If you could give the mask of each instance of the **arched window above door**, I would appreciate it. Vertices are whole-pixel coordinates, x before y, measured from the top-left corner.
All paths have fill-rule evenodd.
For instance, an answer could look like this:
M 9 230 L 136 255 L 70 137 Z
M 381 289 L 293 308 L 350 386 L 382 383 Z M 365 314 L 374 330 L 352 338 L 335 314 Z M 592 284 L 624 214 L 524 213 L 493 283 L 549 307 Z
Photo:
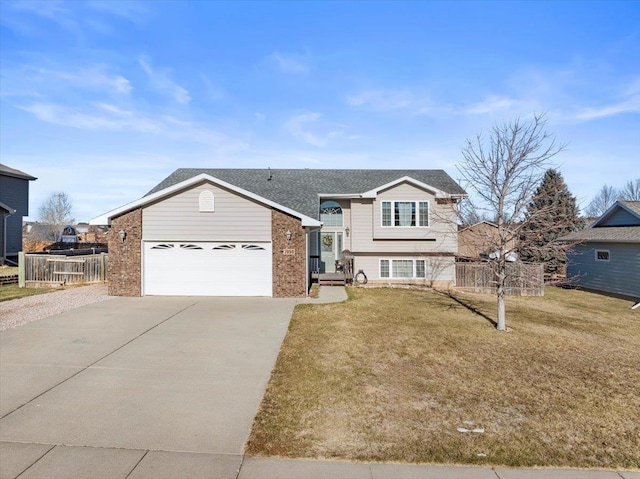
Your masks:
M 343 212 L 341 206 L 337 202 L 333 201 L 324 201 L 320 206 L 320 219 L 323 223 L 324 226 L 336 226 L 340 227 L 343 226 Z

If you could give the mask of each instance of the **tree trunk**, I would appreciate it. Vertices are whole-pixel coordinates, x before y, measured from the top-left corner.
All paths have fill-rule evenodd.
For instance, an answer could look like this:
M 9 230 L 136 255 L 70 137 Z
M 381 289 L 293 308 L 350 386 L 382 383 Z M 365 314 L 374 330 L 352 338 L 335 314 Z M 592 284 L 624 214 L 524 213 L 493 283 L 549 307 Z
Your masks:
M 505 299 L 505 295 L 504 286 L 501 284 L 499 284 L 497 294 L 497 330 L 504 331 L 506 330 L 506 316 Z

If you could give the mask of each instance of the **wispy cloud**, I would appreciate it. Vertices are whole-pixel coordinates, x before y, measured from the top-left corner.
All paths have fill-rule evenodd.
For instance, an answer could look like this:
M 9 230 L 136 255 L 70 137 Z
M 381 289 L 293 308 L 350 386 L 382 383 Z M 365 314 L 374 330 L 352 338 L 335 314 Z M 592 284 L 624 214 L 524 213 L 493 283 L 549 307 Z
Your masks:
M 142 2 L 120 1 L 102 1 L 74 2 L 58 0 L 3 0 L 5 8 L 1 22 L 10 28 L 23 34 L 34 35 L 40 35 L 40 29 L 36 23 L 29 20 L 35 18 L 41 18 L 56 24 L 62 29 L 73 34 L 82 39 L 84 34 L 91 32 L 112 35 L 116 33 L 116 29 L 113 24 L 114 17 L 124 19 L 139 26 L 148 16 L 148 9 Z
M 474 115 L 483 114 L 492 114 L 498 112 L 503 112 L 506 110 L 512 109 L 520 103 L 516 100 L 508 97 L 496 95 L 492 95 L 466 108 L 466 113 Z
M 595 107 L 594 106 L 581 108 L 572 115 L 577 121 L 587 121 L 605 118 L 622 114 L 635 113 L 640 113 L 640 77 L 622 89 L 619 95 L 616 95 L 616 99 L 606 104 Z
M 338 138 L 343 138 L 354 139 L 359 137 L 354 135 L 347 137 L 345 135 L 346 125 L 324 120 L 321 113 L 309 111 L 301 113 L 295 115 L 285 122 L 284 126 L 287 131 L 295 137 L 302 140 L 308 144 L 317 147 L 324 147 L 332 140 Z
M 58 68 L 50 68 L 34 65 L 24 65 L 13 67 L 3 64 L 3 73 L 2 77 L 3 85 L 2 96 L 42 96 L 55 91 L 63 91 L 71 87 L 75 90 L 90 90 L 108 94 L 129 95 L 133 89 L 131 82 L 122 75 L 112 72 L 108 66 L 103 64 L 92 65 L 84 68 L 69 64 L 66 69 Z
M 139 58 L 139 64 L 148 76 L 152 87 L 157 91 L 171 96 L 177 103 L 184 104 L 188 104 L 191 100 L 190 92 L 185 88 L 181 86 L 170 78 L 170 70 L 166 69 L 157 70 L 152 67 L 149 60 L 143 57 Z
M 346 97 L 346 103 L 354 108 L 367 111 L 382 112 L 405 112 L 412 115 L 422 115 L 431 114 L 443 109 L 445 106 L 438 106 L 434 105 L 429 96 L 418 94 L 406 89 L 379 89 L 375 90 L 366 90 L 356 94 Z
M 267 57 L 267 60 L 274 66 L 282 72 L 286 74 L 298 75 L 303 74 L 308 74 L 311 69 L 311 62 L 308 54 L 302 55 L 290 53 L 284 53 L 276 51 Z
M 316 112 L 306 112 L 294 116 L 285 123 L 285 127 L 290 133 L 306 142 L 307 143 L 314 146 L 321 147 L 325 146 L 326 141 L 322 139 L 316 134 L 310 131 L 309 127 L 315 123 L 321 118 L 321 114 Z
M 86 3 L 88 7 L 99 12 L 102 12 L 125 19 L 135 24 L 139 24 L 148 16 L 149 12 L 147 7 L 144 2 L 139 2 L 119 0 L 120 1 L 108 0 L 91 0 Z
M 125 109 L 113 104 L 97 102 L 81 107 L 72 107 L 55 103 L 33 102 L 29 104 L 18 106 L 21 110 L 31 113 L 39 120 L 48 123 L 77 129 L 97 131 L 113 131 L 136 132 L 159 135 L 168 138 L 215 145 L 235 143 L 240 144 L 212 127 L 189 121 L 182 120 L 169 115 L 149 115 L 137 111 Z

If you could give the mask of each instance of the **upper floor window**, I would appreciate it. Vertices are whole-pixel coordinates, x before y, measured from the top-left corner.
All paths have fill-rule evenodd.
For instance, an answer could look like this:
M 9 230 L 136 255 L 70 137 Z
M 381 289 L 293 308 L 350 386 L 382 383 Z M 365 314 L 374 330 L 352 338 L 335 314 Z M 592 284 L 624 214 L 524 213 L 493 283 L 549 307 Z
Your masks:
M 429 203 L 426 201 L 381 201 L 382 215 L 382 227 L 425 227 L 429 226 Z
M 596 257 L 596 261 L 609 261 L 610 259 L 610 251 L 608 250 L 597 250 L 595 251 Z
M 320 218 L 324 226 L 336 226 L 340 227 L 343 226 L 343 213 L 342 209 L 338 203 L 334 201 L 324 201 L 320 206 Z
M 212 191 L 208 190 L 203 190 L 199 195 L 199 212 L 214 212 L 214 195 Z

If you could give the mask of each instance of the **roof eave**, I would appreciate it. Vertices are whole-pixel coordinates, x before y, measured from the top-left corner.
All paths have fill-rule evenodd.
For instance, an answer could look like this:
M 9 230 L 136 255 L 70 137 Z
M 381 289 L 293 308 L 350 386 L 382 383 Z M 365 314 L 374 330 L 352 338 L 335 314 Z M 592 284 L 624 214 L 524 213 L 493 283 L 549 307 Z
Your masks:
M 205 173 L 201 173 L 188 179 L 146 196 L 98 216 L 89 221 L 89 225 L 110 225 L 113 218 L 162 199 L 184 189 L 205 181 L 208 181 L 219 186 L 223 187 L 261 203 L 289 214 L 300 219 L 302 226 L 322 226 L 321 222 L 284 206 L 214 177 Z
M 451 194 L 408 176 L 403 176 L 391 182 L 382 185 L 361 194 L 361 198 L 376 198 L 379 192 L 397 185 L 403 182 L 407 182 L 431 192 L 438 198 L 451 198 L 460 199 L 468 196 L 465 194 Z

